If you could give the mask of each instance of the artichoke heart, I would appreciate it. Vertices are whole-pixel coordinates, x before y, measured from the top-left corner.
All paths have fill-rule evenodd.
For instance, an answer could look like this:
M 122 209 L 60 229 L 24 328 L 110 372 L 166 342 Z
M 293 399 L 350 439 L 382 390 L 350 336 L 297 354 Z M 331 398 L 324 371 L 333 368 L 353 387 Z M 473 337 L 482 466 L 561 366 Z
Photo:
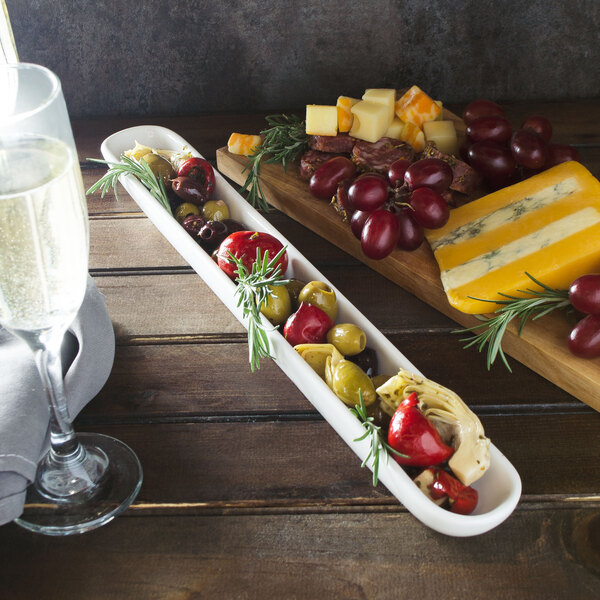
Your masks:
M 294 348 L 300 355 L 322 379 L 326 380 L 326 363 L 328 358 L 332 359 L 336 365 L 343 357 L 333 344 L 315 344 L 307 343 L 296 345 Z
M 463 484 L 469 485 L 481 477 L 487 470 L 490 464 L 489 439 L 485 435 L 483 427 L 477 416 L 471 411 L 458 395 L 446 388 L 424 377 L 414 375 L 401 369 L 398 374 L 391 378 L 376 390 L 380 398 L 381 405 L 387 413 L 393 406 L 394 410 L 411 392 L 416 392 L 419 398 L 419 408 L 424 415 L 432 421 L 445 442 L 456 450 L 447 464 Z

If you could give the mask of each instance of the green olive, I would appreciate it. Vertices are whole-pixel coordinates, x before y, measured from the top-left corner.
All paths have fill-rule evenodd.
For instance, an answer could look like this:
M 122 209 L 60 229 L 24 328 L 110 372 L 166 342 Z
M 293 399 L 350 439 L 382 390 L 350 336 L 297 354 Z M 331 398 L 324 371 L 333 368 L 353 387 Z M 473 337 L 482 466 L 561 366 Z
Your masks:
M 345 356 L 353 356 L 363 351 L 366 345 L 366 336 L 362 329 L 352 323 L 335 324 L 327 333 L 327 341 L 332 344 Z
M 156 154 L 147 154 L 142 157 L 157 178 L 161 178 L 166 187 L 171 178 L 175 175 L 172 165 L 168 160 Z
M 175 211 L 175 218 L 179 223 L 183 223 L 186 217 L 190 215 L 199 215 L 200 211 L 198 206 L 191 203 L 184 202 L 178 205 Z
M 306 284 L 307 283 L 297 279 L 292 278 L 288 280 L 286 286 L 288 290 L 292 304 L 292 310 L 295 312 L 298 308 L 300 303 L 298 299 L 300 293 Z
M 298 297 L 299 302 L 304 302 L 308 304 L 316 306 L 328 314 L 333 321 L 336 319 L 338 310 L 335 293 L 328 285 L 323 282 L 317 281 L 311 281 L 303 287 Z
M 271 293 L 265 304 L 261 304 L 260 311 L 273 325 L 279 325 L 285 322 L 291 313 L 291 302 L 287 288 L 283 285 L 279 285 L 277 286 L 269 286 Z
M 227 206 L 224 201 L 220 200 L 208 200 L 203 206 L 203 214 L 204 218 L 208 221 L 222 221 L 229 218 L 230 214 Z
M 338 362 L 332 373 L 332 388 L 335 394 L 347 405 L 353 407 L 360 404 L 359 390 L 362 390 L 362 395 L 365 406 L 372 404 L 376 399 L 375 389 L 371 380 L 362 369 L 350 361 L 344 359 Z

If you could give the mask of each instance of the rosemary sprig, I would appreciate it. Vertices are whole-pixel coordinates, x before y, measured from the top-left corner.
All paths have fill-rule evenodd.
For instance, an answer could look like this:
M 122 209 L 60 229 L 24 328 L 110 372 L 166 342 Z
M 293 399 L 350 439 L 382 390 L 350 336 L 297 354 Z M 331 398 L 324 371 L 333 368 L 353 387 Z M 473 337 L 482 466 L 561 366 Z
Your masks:
M 381 432 L 381 427 L 375 424 L 373 416 L 368 416 L 361 389 L 359 389 L 359 404 L 348 410 L 359 419 L 366 430 L 364 434 L 353 441 L 360 441 L 369 437 L 370 445 L 370 450 L 360 467 L 364 467 L 368 462 L 370 458 L 372 462 L 373 487 L 377 486 L 378 482 L 378 474 L 380 462 L 380 455 L 383 454 L 386 462 L 388 461 L 390 452 L 404 458 L 408 458 L 408 456 L 397 451 L 386 442 Z
M 259 179 L 261 162 L 282 164 L 286 170 L 287 164 L 299 156 L 308 146 L 308 137 L 305 131 L 305 122 L 297 115 L 267 115 L 266 120 L 270 127 L 261 131 L 260 134 L 263 138 L 263 142 L 250 157 L 249 163 L 242 172 L 249 171 L 246 180 L 240 192 L 248 192 L 247 200 L 254 207 L 268 212 L 269 208 L 260 185 Z
M 105 175 L 87 190 L 86 194 L 93 194 L 100 188 L 102 199 L 112 186 L 116 199 L 118 199 L 117 190 L 118 177 L 129 174 L 137 178 L 150 192 L 169 213 L 172 214 L 170 203 L 162 179 L 157 177 L 144 160 L 138 160 L 122 154 L 120 163 L 113 163 L 97 159 L 88 158 L 89 161 L 106 165 L 110 168 Z
M 524 273 L 542 289 L 538 290 L 528 289 L 517 291 L 528 295 L 528 297 L 518 297 L 507 294 L 501 294 L 507 300 L 490 300 L 474 298 L 472 299 L 503 305 L 494 312 L 494 316 L 488 318 L 477 316 L 485 322 L 470 328 L 456 330 L 455 333 L 461 333 L 476 332 L 481 329 L 486 329 L 460 340 L 469 342 L 464 348 L 477 345 L 480 353 L 487 344 L 487 369 L 489 370 L 498 355 L 510 373 L 512 372 L 502 348 L 501 342 L 508 325 L 514 318 L 518 318 L 520 322 L 518 336 L 522 333 L 524 326 L 529 319 L 535 320 L 557 309 L 569 309 L 571 305 L 569 301 L 568 290 L 554 289 L 540 282 L 528 273 Z
M 269 340 L 261 317 L 260 308 L 262 304 L 267 302 L 272 293 L 269 286 L 286 285 L 289 281 L 282 278 L 281 266 L 277 263 L 285 251 L 285 247 L 280 250 L 275 257 L 270 260 L 268 250 L 261 257 L 261 249 L 257 247 L 256 259 L 250 270 L 237 258 L 230 252 L 230 259 L 237 267 L 237 283 L 236 294 L 238 298 L 237 306 L 242 308 L 243 316 L 248 320 L 248 336 L 249 360 L 252 371 L 260 367 L 260 358 L 271 357 Z

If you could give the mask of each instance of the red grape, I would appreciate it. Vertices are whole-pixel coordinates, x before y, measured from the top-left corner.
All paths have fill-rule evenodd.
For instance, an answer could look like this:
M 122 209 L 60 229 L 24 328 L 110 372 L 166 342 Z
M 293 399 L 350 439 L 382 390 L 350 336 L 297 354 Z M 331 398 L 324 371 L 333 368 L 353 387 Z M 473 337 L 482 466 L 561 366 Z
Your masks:
M 529 169 L 539 169 L 545 166 L 547 162 L 549 153 L 547 145 L 543 138 L 535 132 L 531 130 L 520 129 L 513 134 L 510 145 L 512 153 L 517 163 Z
M 409 202 L 413 209 L 413 216 L 416 222 L 422 226 L 429 229 L 436 229 L 441 227 L 447 223 L 450 212 L 447 204 L 440 194 L 429 188 L 418 188 L 412 192 Z
M 425 158 L 412 163 L 406 170 L 404 178 L 410 190 L 412 190 L 423 187 L 431 188 L 439 193 L 446 191 L 453 180 L 453 175 L 452 169 L 447 163 L 440 159 L 434 158 Z
M 471 145 L 468 152 L 469 160 L 470 165 L 481 173 L 488 182 L 494 185 L 499 185 L 510 180 L 514 174 L 516 167 L 515 159 L 509 149 L 494 142 L 488 141 L 481 141 Z
M 573 282 L 569 289 L 569 299 L 572 305 L 575 309 L 588 314 L 600 314 L 600 274 L 588 274 L 580 277 Z
M 548 145 L 548 160 L 546 165 L 548 168 L 567 161 L 575 161 L 580 162 L 581 158 L 577 149 L 569 145 L 552 143 Z
M 311 177 L 309 185 L 311 193 L 316 197 L 322 199 L 331 199 L 335 193 L 338 184 L 341 180 L 354 177 L 356 173 L 356 168 L 353 162 L 349 158 L 342 156 L 337 156 L 322 164 L 313 174 Z
M 470 142 L 477 142 L 489 140 L 500 144 L 504 144 L 510 139 L 512 132 L 512 128 L 509 121 L 503 117 L 497 116 L 484 116 L 473 121 L 466 127 L 466 135 Z
M 374 173 L 370 173 L 361 176 L 354 180 L 348 191 L 348 198 L 353 207 L 358 210 L 372 211 L 382 206 L 388 197 L 388 187 L 387 180 L 380 175 Z
M 370 213 L 364 224 L 361 235 L 361 246 L 365 255 L 369 258 L 378 260 L 383 258 L 390 254 L 396 246 L 399 236 L 399 224 L 395 214 L 385 209 L 379 209 Z
M 388 170 L 388 178 L 389 182 L 392 187 L 396 188 L 400 186 L 404 183 L 405 173 L 407 169 L 412 163 L 407 159 L 399 159 L 392 163 Z
M 403 250 L 412 251 L 418 248 L 422 243 L 424 239 L 424 233 L 422 228 L 415 220 L 412 214 L 413 212 L 411 208 L 407 207 L 401 207 L 396 214 L 399 226 L 399 236 L 397 246 Z
M 535 115 L 526 119 L 521 126 L 521 129 L 531 130 L 537 133 L 545 142 L 549 142 L 552 136 L 552 126 L 549 120 L 543 116 Z
M 490 100 L 478 99 L 473 101 L 464 109 L 462 117 L 466 125 L 468 125 L 472 122 L 481 117 L 488 116 L 495 116 L 504 117 L 504 110 L 498 105 Z
M 600 356 L 600 314 L 590 314 L 580 320 L 570 333 L 568 341 L 568 345 L 571 352 L 577 356 L 584 358 L 592 358 Z
M 353 212 L 350 222 L 351 229 L 356 238 L 361 239 L 361 235 L 364 224 L 366 220 L 369 216 L 371 212 L 357 210 Z

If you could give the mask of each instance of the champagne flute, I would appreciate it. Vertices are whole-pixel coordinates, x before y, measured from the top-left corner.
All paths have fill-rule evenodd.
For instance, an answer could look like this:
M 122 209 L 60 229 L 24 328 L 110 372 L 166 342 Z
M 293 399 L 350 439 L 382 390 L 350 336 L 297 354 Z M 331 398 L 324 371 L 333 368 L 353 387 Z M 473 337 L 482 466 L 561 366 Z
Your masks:
M 55 74 L 41 66 L 21 63 L 0 65 L 0 232 L 0 325 L 26 342 L 32 351 L 47 395 L 50 419 L 50 450 L 38 465 L 35 481 L 28 487 L 25 512 L 15 521 L 24 528 L 50 535 L 81 533 L 107 523 L 129 506 L 138 493 L 142 480 L 141 466 L 134 452 L 119 440 L 99 434 L 75 434 L 69 416 L 64 392 L 60 350 L 64 334 L 75 317 L 84 298 L 87 280 L 89 244 L 87 205 L 71 127 L 59 80 Z

